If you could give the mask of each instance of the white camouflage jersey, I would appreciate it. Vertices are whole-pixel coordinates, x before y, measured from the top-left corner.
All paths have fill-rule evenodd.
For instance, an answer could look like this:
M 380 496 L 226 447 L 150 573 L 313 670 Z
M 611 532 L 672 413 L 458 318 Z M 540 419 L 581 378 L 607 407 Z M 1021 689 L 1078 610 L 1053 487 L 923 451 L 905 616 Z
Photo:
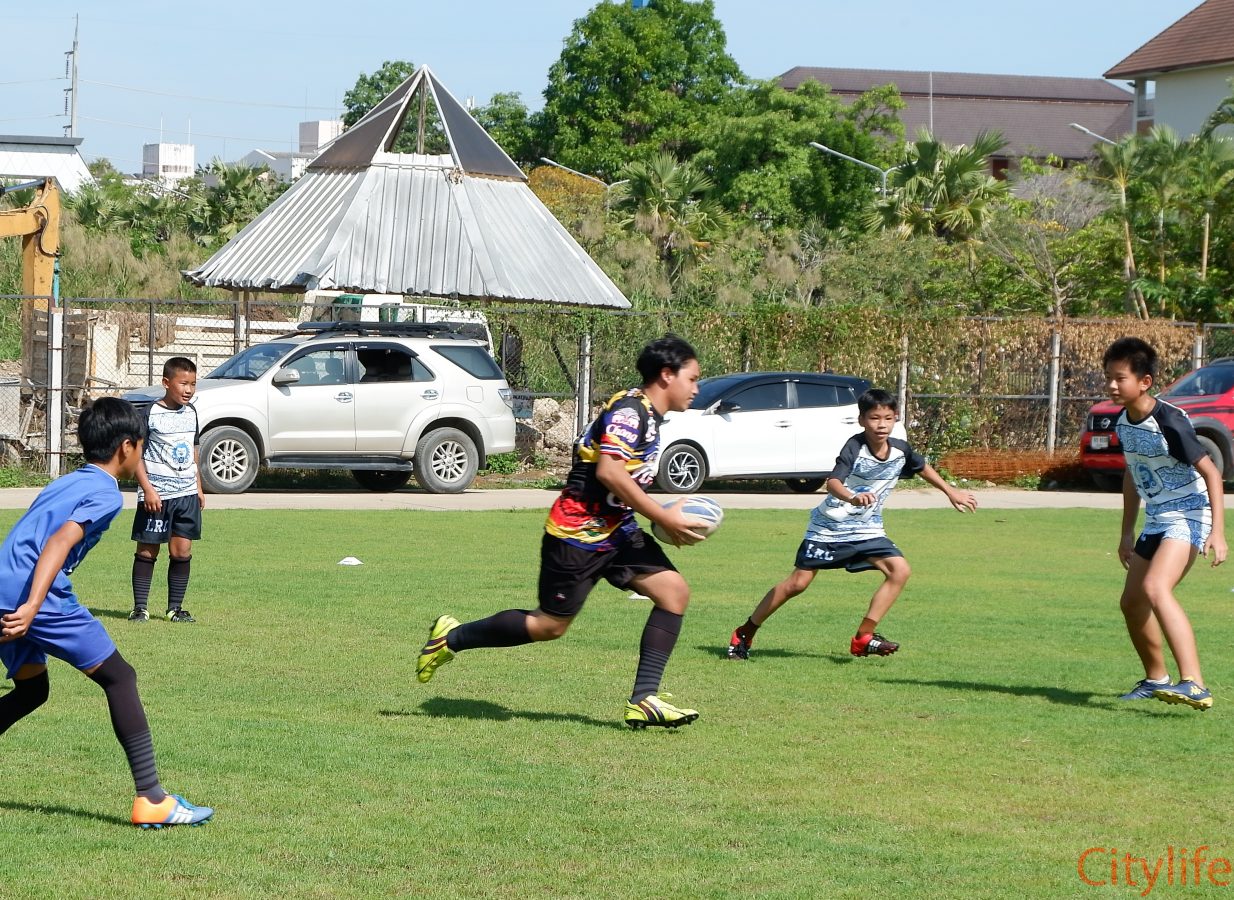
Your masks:
M 197 466 L 194 451 L 199 442 L 199 428 L 196 410 L 190 403 L 172 410 L 159 401 L 151 405 L 149 412 L 149 427 L 143 455 L 143 460 L 150 483 L 163 500 L 197 494 Z M 144 501 L 144 493 L 139 487 L 138 502 Z
M 830 495 L 812 511 L 805 535 L 807 542 L 855 542 L 885 537 L 882 512 L 885 501 L 898 479 L 911 477 L 925 469 L 926 460 L 905 442 L 897 438 L 888 438 L 888 456 L 882 461 L 871 452 L 863 432 L 850 438 L 842 448 L 830 477 L 839 479 L 853 493 L 872 492 L 877 499 L 869 506 L 854 506 Z
M 1158 399 L 1152 410 L 1142 421 L 1131 423 L 1125 408 L 1117 420 L 1115 429 L 1137 491 L 1146 505 L 1146 519 L 1143 534 L 1169 533 L 1172 526 L 1211 526 L 1211 513 L 1206 484 L 1194 465 L 1206 455 L 1186 414 L 1177 407 Z

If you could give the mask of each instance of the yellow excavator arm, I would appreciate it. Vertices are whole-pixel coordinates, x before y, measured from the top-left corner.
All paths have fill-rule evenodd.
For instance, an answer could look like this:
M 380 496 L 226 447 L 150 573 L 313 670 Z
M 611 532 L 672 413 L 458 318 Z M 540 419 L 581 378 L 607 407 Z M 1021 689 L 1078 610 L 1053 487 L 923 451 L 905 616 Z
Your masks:
M 34 202 L 25 207 L 0 210 L 0 237 L 21 236 L 23 250 L 23 294 L 40 298 L 50 298 L 52 294 L 56 258 L 59 252 L 61 201 L 60 191 L 54 178 L 48 178 L 0 189 L 0 194 L 24 188 L 36 187 Z M 34 304 L 44 309 L 49 305 L 45 299 Z

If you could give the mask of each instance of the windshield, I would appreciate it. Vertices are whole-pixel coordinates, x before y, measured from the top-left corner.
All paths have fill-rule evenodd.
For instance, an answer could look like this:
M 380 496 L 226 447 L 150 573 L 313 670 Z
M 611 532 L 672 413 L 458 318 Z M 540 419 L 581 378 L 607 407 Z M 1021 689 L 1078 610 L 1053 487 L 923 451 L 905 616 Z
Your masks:
M 1234 366 L 1223 366 L 1201 368 L 1187 375 L 1159 396 L 1166 397 L 1178 397 L 1207 396 L 1223 394 L 1234 388 Z
M 741 374 L 709 377 L 701 379 L 698 383 L 699 391 L 691 405 L 691 409 L 705 409 L 710 406 L 724 393 L 748 376 Z
M 253 380 L 258 378 L 295 347 L 295 344 L 271 342 L 253 346 L 230 358 L 205 377 L 212 379 L 230 379 Z

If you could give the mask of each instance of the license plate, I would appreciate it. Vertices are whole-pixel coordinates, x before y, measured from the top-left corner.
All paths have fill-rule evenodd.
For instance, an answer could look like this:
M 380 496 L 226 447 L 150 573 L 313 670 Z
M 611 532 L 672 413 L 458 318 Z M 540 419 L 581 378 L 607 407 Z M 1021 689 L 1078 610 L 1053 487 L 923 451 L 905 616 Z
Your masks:
M 1109 448 L 1110 444 L 1110 437 L 1107 435 L 1092 435 L 1090 442 L 1090 447 L 1094 450 L 1104 450 Z

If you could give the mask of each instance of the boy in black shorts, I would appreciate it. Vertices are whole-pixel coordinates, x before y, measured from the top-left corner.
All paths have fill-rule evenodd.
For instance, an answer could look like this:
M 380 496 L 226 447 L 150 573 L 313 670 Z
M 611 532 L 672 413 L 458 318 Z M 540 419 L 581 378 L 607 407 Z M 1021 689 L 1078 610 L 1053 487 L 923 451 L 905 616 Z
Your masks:
M 139 486 L 137 508 L 131 538 L 138 543 L 132 570 L 134 606 L 128 621 L 144 622 L 149 620 L 147 605 L 156 560 L 162 543 L 169 544 L 167 620 L 174 623 L 191 623 L 196 620 L 182 605 L 189 581 L 193 541 L 201 538 L 201 514 L 205 501 L 198 465 L 199 425 L 196 411 L 190 402 L 196 390 L 196 365 L 187 357 L 172 357 L 164 363 L 162 381 L 166 395 L 151 405 L 148 414 L 149 431 L 141 463 L 136 473 Z
M 886 537 L 882 515 L 883 504 L 898 480 L 920 473 L 922 478 L 942 491 L 958 512 L 976 511 L 976 498 L 947 484 L 927 462 L 905 442 L 890 435 L 898 416 L 897 400 L 884 390 L 870 389 L 858 399 L 859 421 L 864 430 L 847 441 L 826 484 L 829 496 L 812 511 L 810 522 L 797 554 L 794 571 L 765 595 L 745 624 L 733 631 L 727 653 L 730 660 L 748 660 L 753 639 L 760 626 L 784 603 L 805 591 L 820 569 L 846 568 L 850 573 L 878 569 L 885 579 L 875 592 L 849 649 L 853 656 L 890 655 L 900 647 L 874 630 L 902 591 L 912 571 L 897 546 Z
M 675 645 L 689 599 L 689 587 L 656 541 L 638 527 L 636 512 L 658 524 L 678 545 L 691 544 L 703 539 L 690 528 L 699 522 L 681 512 L 680 503 L 663 508 L 644 492 L 653 479 L 662 418 L 667 412 L 687 410 L 698 390 L 699 368 L 694 349 L 682 339 L 668 334 L 644 347 L 636 364 L 644 385 L 615 395 L 575 444 L 573 464 L 564 489 L 549 512 L 542 541 L 537 610 L 510 609 L 463 625 L 447 614 L 435 619 L 416 665 L 418 681 L 428 683 L 437 668 L 462 651 L 483 647 L 504 647 L 558 639 L 567 631 L 593 586 L 602 578 L 621 589 L 631 589 L 650 597 L 654 605 L 643 631 L 634 689 L 623 713 L 626 724 L 636 729 L 648 726 L 676 727 L 697 720 L 697 710 L 676 708 L 657 696 L 664 669 Z

